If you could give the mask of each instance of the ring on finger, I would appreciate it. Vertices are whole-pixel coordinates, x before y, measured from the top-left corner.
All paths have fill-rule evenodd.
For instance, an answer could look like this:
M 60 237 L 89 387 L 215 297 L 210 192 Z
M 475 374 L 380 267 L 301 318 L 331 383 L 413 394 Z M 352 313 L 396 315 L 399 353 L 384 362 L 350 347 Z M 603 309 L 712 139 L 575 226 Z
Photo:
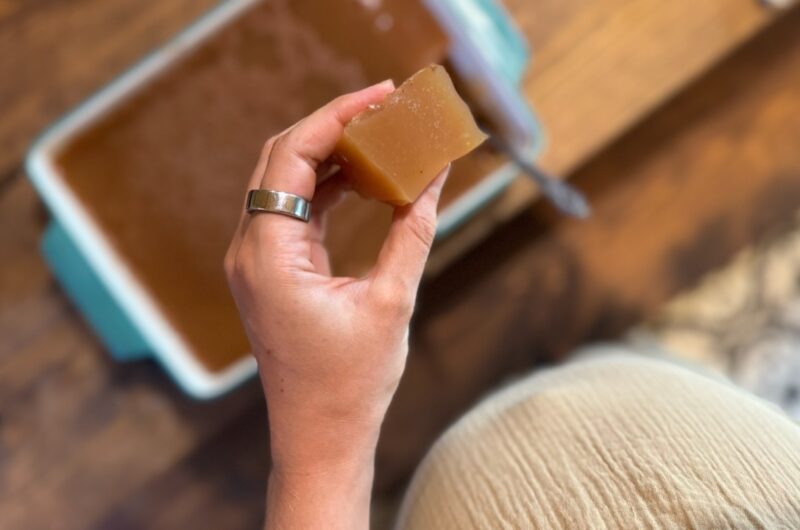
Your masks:
M 280 191 L 265 189 L 256 189 L 248 191 L 246 205 L 246 210 L 249 214 L 260 213 L 275 213 L 291 217 L 305 222 L 309 221 L 311 213 L 311 203 L 306 199 L 294 194 Z

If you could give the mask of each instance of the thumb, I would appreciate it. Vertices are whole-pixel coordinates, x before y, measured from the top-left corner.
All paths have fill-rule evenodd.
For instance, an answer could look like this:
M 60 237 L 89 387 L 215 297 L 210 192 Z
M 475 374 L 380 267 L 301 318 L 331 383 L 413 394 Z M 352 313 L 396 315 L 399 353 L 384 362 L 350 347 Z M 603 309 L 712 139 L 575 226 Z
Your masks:
M 440 195 L 449 173 L 449 164 L 429 185 L 413 204 L 396 208 L 388 235 L 379 254 L 374 274 L 374 281 L 394 283 L 401 282 L 404 289 L 413 291 L 408 294 L 414 296 L 419 283 L 435 236 L 437 221 L 437 208 Z

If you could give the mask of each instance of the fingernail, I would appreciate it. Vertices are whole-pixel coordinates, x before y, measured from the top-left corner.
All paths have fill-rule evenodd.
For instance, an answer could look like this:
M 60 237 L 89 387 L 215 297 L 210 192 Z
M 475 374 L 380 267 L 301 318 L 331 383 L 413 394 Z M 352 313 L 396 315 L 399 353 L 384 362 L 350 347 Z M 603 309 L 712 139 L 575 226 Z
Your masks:
M 392 79 L 387 79 L 377 84 L 376 86 L 387 89 L 394 89 L 395 87 L 394 83 Z

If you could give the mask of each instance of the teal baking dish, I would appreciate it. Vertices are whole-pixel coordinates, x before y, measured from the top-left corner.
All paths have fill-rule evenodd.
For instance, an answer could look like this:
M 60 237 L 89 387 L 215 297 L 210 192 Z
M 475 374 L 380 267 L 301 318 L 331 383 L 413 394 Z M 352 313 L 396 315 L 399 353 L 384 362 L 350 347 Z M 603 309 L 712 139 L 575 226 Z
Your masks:
M 130 360 L 151 357 L 158 361 L 186 393 L 198 398 L 210 398 L 230 390 L 256 372 L 255 360 L 246 355 L 220 372 L 209 371 L 194 355 L 191 348 L 173 327 L 156 302 L 157 293 L 150 292 L 137 279 L 64 180 L 55 162 L 55 153 L 79 131 L 97 121 L 118 104 L 253 5 L 254 0 L 229 0 L 209 12 L 164 47 L 146 58 L 49 128 L 31 147 L 26 162 L 28 175 L 53 217 L 42 239 L 42 252 L 54 275 L 115 359 Z M 534 116 L 518 89 L 521 76 L 530 59 L 530 53 L 523 39 L 498 4 L 490 0 L 437 0 L 426 3 L 450 38 L 451 48 L 449 59 L 464 79 L 475 79 L 482 83 L 487 111 L 501 117 L 509 139 L 533 158 L 541 144 L 541 134 Z M 510 183 L 518 175 L 515 167 L 508 165 L 497 170 L 441 212 L 439 234 L 443 236 L 455 228 Z

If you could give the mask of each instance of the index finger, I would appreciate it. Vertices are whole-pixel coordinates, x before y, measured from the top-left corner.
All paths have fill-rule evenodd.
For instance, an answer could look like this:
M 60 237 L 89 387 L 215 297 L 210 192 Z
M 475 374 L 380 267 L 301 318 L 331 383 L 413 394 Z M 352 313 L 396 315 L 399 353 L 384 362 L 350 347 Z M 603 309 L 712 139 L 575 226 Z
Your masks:
M 316 168 L 332 154 L 336 144 L 341 137 L 345 126 L 355 115 L 364 110 L 370 105 L 382 101 L 394 88 L 392 81 L 388 80 L 362 90 L 341 96 L 322 107 L 301 121 L 295 126 L 276 140 L 260 187 L 295 194 L 309 200 L 313 198 L 316 182 Z
M 260 184 L 260 188 L 291 193 L 312 201 L 310 214 L 314 215 L 313 196 L 315 192 L 317 180 L 316 168 L 330 156 L 342 135 L 345 125 L 357 114 L 372 104 L 382 101 L 394 88 L 393 83 L 389 80 L 359 91 L 341 96 L 322 107 L 298 123 L 275 140 Z M 253 230 L 252 236 L 264 243 L 266 238 L 275 243 L 269 247 L 282 249 L 283 257 L 294 263 L 310 263 L 312 231 L 307 223 L 281 215 L 259 214 L 250 219 L 248 231 Z

